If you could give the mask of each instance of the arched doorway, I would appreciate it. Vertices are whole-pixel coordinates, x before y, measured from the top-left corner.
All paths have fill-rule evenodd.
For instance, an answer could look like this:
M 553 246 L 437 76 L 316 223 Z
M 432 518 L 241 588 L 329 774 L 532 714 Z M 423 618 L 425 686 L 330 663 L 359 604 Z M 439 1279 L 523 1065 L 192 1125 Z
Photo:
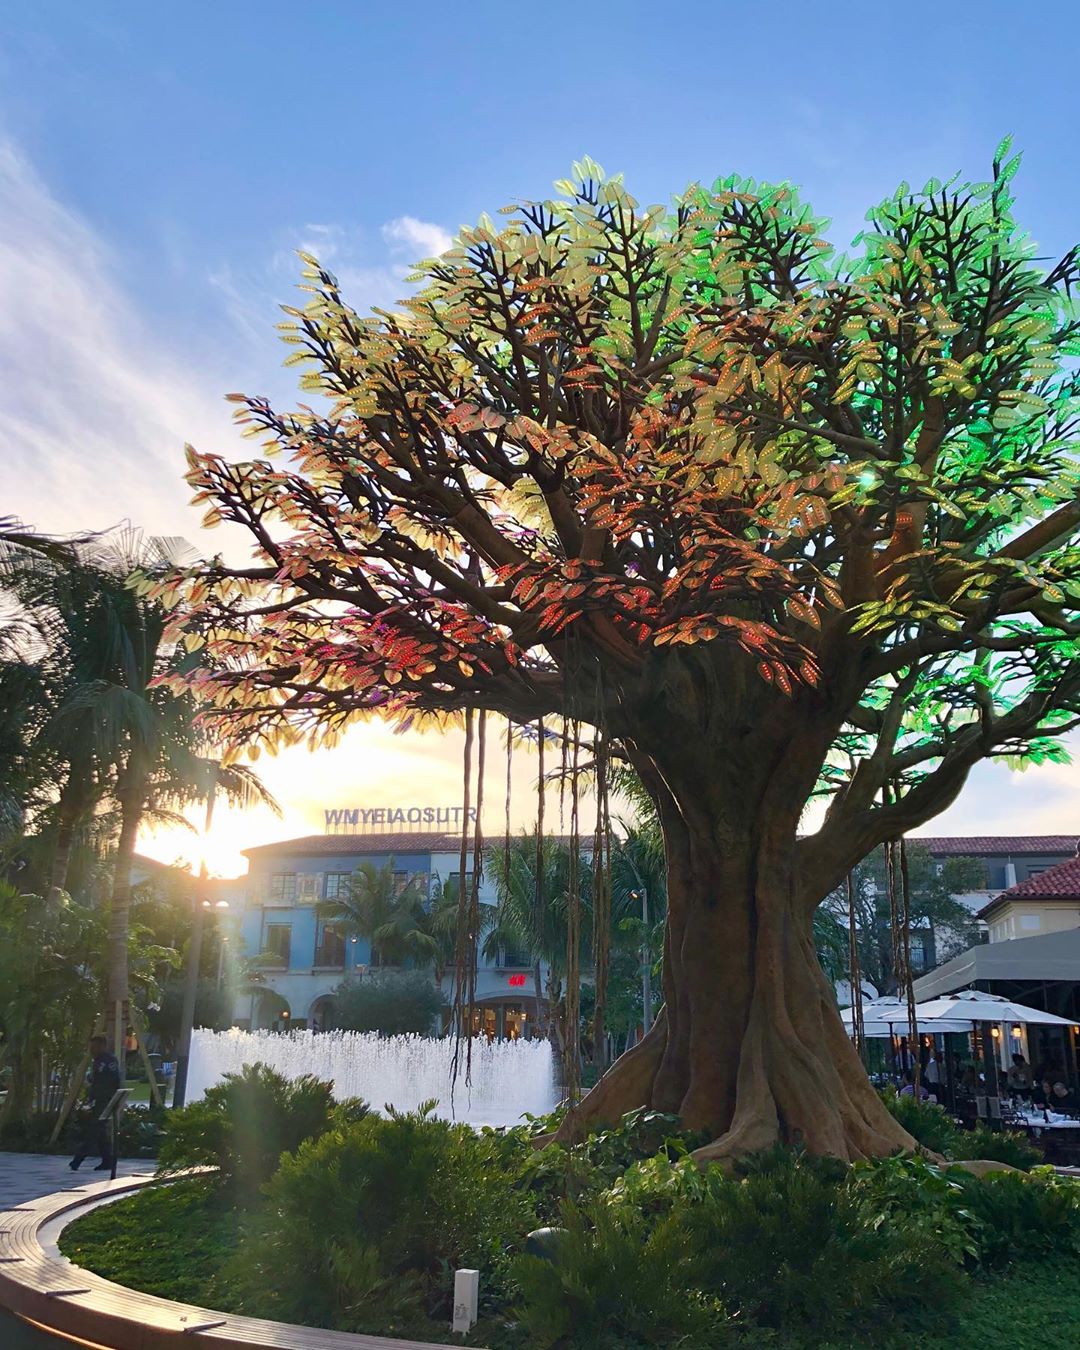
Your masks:
M 333 1029 L 336 1025 L 337 1002 L 331 994 L 323 994 L 313 1000 L 308 1013 L 308 1028 L 315 1031 L 324 1031 Z
M 251 1025 L 252 1030 L 261 1030 L 288 1031 L 291 1025 L 291 1009 L 288 1001 L 274 990 L 263 989 L 254 995 Z

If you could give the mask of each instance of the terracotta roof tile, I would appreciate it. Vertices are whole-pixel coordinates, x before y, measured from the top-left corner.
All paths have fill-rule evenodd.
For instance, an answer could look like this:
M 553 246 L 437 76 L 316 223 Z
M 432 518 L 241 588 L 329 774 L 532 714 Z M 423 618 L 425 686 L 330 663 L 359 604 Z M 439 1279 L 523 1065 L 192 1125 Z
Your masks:
M 991 902 L 994 907 L 1009 900 L 1026 898 L 1035 899 L 1080 901 L 1080 857 L 1074 857 L 1032 876 L 1004 891 Z
M 1017 836 L 955 836 L 937 837 L 912 835 L 911 842 L 920 844 L 936 856 L 987 856 L 1003 854 L 1015 855 L 1074 854 L 1080 844 L 1080 836 L 1071 835 Z
M 440 831 L 389 831 L 379 833 L 317 834 L 275 842 L 242 850 L 247 857 L 276 853 L 291 853 L 322 856 L 338 854 L 366 855 L 418 853 L 453 853 L 460 849 L 460 833 Z M 936 856 L 969 856 L 1075 854 L 1080 843 L 1080 835 L 1044 835 L 1040 836 L 911 836 L 912 842 L 920 844 Z M 485 844 L 493 846 L 502 842 L 503 835 L 485 836 Z M 592 841 L 583 837 L 585 847 Z
M 395 855 L 438 853 L 460 853 L 461 833 L 399 831 L 395 832 L 342 834 L 318 834 L 274 842 L 243 850 L 243 855 L 250 858 L 278 854 L 333 856 Z M 493 847 L 502 845 L 505 835 L 484 835 L 484 846 Z M 587 852 L 592 846 L 592 835 L 582 834 L 581 847 Z M 569 836 L 558 836 L 559 842 L 569 844 Z M 473 838 L 470 832 L 470 852 Z

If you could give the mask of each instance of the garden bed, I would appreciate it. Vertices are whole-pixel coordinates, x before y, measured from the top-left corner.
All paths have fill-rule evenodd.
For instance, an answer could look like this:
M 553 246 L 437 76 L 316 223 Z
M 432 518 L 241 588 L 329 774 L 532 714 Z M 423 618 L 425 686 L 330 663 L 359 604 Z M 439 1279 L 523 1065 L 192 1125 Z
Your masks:
M 533 1129 L 478 1133 L 418 1113 L 379 1118 L 356 1103 L 334 1105 L 314 1079 L 286 1085 L 264 1071 L 253 1071 L 177 1117 L 161 1151 L 167 1165 L 215 1162 L 217 1178 L 184 1178 L 92 1212 L 64 1230 L 60 1250 L 86 1268 L 133 1289 L 238 1314 L 332 1329 L 440 1341 L 448 1336 L 453 1269 L 473 1265 L 481 1269 L 481 1320 L 467 1343 L 499 1350 L 635 1350 L 647 1346 L 791 1350 L 918 1345 L 943 1350 L 998 1344 L 1076 1347 L 1080 1338 L 1080 1185 L 1047 1169 L 994 1172 L 984 1178 L 910 1157 L 849 1166 L 780 1149 L 748 1159 L 738 1176 L 699 1167 L 687 1156 L 699 1141 L 669 1117 L 641 1112 L 574 1148 L 534 1147 Z M 540 1227 L 557 1227 L 538 1257 L 527 1234 Z M 1019 1140 L 1003 1140 L 999 1147 L 1030 1167 Z M 913 1125 L 940 1128 L 931 1115 Z
M 70 1259 L 100 1275 L 137 1291 L 231 1311 L 231 1299 L 218 1276 L 237 1239 L 237 1212 L 221 1202 L 220 1189 L 207 1180 L 191 1180 L 148 1189 L 128 1199 L 100 1208 L 77 1220 L 62 1235 L 60 1248 Z M 818 1343 L 841 1350 L 872 1344 L 882 1350 L 909 1350 L 914 1342 L 923 1350 L 980 1350 L 1007 1343 L 1015 1350 L 1074 1350 L 1080 1343 L 1080 1259 L 1068 1256 L 1024 1261 L 1007 1270 L 993 1270 L 972 1276 L 961 1315 L 931 1308 L 916 1341 L 908 1329 L 891 1334 L 884 1328 L 860 1338 Z M 421 1318 L 395 1328 L 395 1333 L 419 1340 L 446 1340 L 446 1325 Z M 462 1344 L 497 1345 L 499 1336 L 506 1342 L 505 1329 L 487 1319 Z M 753 1346 L 755 1336 L 750 1330 L 736 1335 L 731 1344 Z M 803 1338 L 788 1342 L 782 1334 L 761 1344 L 805 1346 Z M 911 1291 L 914 1302 L 922 1299 L 919 1290 Z M 634 1347 L 647 1343 L 639 1340 L 624 1343 Z

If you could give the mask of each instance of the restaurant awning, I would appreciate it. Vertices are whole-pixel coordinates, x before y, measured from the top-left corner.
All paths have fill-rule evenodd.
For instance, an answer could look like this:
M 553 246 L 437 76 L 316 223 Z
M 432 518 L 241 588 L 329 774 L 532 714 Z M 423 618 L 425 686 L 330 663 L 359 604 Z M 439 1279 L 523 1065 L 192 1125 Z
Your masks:
M 1080 983 L 1080 927 L 1031 937 L 978 945 L 967 950 L 914 982 L 915 997 L 919 1003 L 983 982 L 1002 982 L 1035 984 L 1057 982 Z

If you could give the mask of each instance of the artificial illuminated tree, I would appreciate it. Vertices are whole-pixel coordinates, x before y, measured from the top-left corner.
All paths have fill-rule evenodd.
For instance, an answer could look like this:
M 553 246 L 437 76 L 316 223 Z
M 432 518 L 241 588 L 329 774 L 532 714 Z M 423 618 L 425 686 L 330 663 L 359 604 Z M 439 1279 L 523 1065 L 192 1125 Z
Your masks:
M 256 545 L 251 567 L 204 563 L 168 585 L 165 603 L 187 598 L 177 622 L 211 660 L 190 683 L 235 745 L 328 740 L 363 716 L 454 724 L 482 709 L 522 725 L 563 720 L 636 770 L 659 808 L 669 869 L 662 1016 L 568 1116 L 566 1135 L 646 1103 L 716 1135 L 702 1156 L 721 1157 L 788 1139 L 849 1159 L 911 1144 L 867 1082 L 813 951 L 814 909 L 875 846 L 927 821 L 953 801 L 981 759 L 1060 755 L 1059 738 L 1080 721 L 1080 477 L 1074 459 L 1080 402 L 1077 250 L 1047 266 L 1013 220 L 1007 143 L 987 183 L 907 185 L 872 210 L 851 255 L 837 256 L 794 189 L 731 178 L 689 190 L 670 208 L 638 206 L 621 182 L 585 161 L 554 201 L 525 203 L 461 233 L 452 251 L 419 267 L 422 288 L 397 311 L 358 317 L 329 273 L 307 258 L 310 303 L 288 311 L 285 338 L 319 407 L 281 415 L 261 398 L 238 398 L 240 419 L 279 457 L 242 463 L 191 451 L 189 479 L 213 521 L 237 522 Z M 815 793 L 830 797 L 821 828 L 801 838 L 799 822 Z

